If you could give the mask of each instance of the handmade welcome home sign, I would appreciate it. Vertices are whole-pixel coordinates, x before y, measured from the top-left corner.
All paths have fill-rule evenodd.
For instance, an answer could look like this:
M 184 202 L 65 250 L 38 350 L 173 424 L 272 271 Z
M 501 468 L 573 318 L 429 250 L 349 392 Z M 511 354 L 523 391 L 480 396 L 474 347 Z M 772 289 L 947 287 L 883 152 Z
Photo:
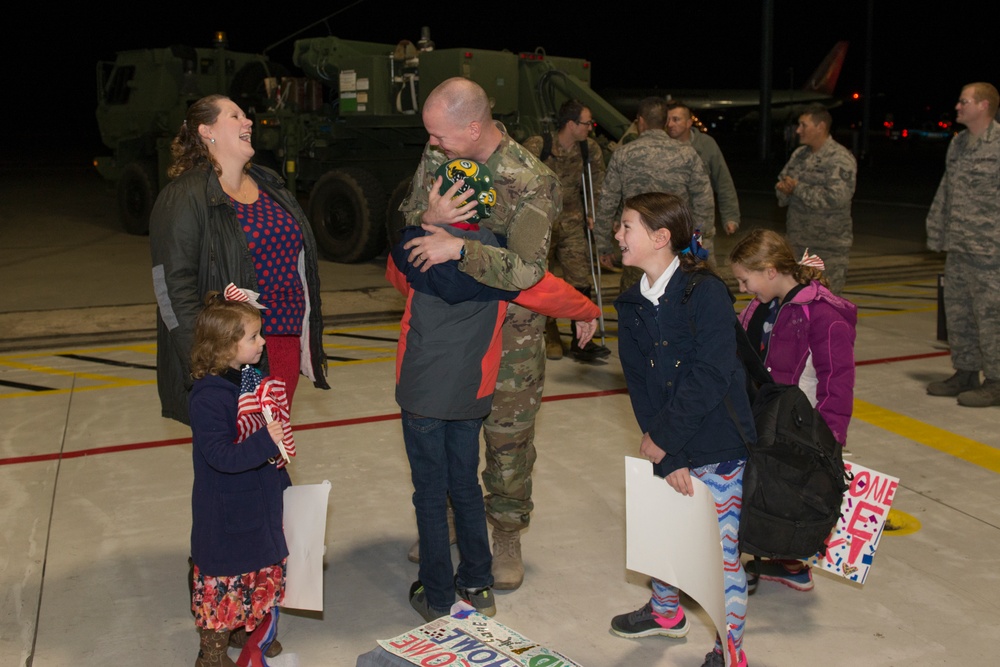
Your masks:
M 427 667 L 449 665 L 456 667 L 463 665 L 482 667 L 581 667 L 578 663 L 560 653 L 529 639 L 499 622 L 475 612 L 472 607 L 461 601 L 452 606 L 452 614 L 433 621 L 388 640 L 378 640 L 379 648 L 358 657 L 357 667 L 405 667 L 413 664 Z
M 807 560 L 809 564 L 831 572 L 863 585 L 869 572 L 899 483 L 899 479 L 852 462 L 845 462 L 845 469 L 854 476 L 844 496 L 840 519 L 827 539 L 825 551 Z

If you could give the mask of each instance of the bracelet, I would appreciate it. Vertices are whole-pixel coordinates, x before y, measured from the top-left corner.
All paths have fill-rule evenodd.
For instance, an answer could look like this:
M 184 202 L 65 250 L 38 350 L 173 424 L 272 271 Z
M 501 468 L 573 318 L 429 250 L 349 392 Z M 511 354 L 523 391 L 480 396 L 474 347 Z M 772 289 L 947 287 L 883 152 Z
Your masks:
M 463 244 L 460 251 L 460 257 L 459 261 L 465 260 L 464 259 L 466 255 L 466 251 L 464 243 Z

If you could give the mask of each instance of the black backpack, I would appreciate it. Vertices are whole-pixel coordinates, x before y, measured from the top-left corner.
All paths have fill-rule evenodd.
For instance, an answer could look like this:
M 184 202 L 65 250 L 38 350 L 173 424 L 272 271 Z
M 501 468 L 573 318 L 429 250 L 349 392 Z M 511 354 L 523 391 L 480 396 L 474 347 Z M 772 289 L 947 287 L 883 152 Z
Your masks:
M 775 383 L 734 315 L 738 354 L 747 372 L 748 386 L 757 434 L 756 442 L 747 441 L 749 456 L 744 472 L 742 511 L 739 530 L 739 546 L 742 553 L 780 559 L 806 559 L 823 550 L 825 541 L 841 516 L 840 507 L 850 478 L 844 467 L 841 447 L 820 414 L 798 386 Z M 687 301 L 694 286 L 710 273 L 694 273 L 686 288 L 682 303 Z

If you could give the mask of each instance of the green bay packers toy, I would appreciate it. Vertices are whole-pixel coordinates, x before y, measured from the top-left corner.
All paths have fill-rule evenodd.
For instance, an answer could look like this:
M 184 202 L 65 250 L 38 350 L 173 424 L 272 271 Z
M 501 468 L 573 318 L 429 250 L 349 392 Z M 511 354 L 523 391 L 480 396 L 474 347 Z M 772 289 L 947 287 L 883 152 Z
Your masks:
M 456 196 L 460 196 L 470 189 L 474 192 L 466 201 L 474 200 L 478 202 L 473 215 L 467 222 L 475 223 L 484 218 L 490 217 L 492 208 L 496 202 L 496 192 L 492 182 L 492 173 L 486 165 L 472 160 L 459 158 L 452 160 L 440 166 L 435 175 L 442 177 L 442 184 L 439 193 L 443 195 L 455 182 L 464 181 L 464 185 L 459 189 Z

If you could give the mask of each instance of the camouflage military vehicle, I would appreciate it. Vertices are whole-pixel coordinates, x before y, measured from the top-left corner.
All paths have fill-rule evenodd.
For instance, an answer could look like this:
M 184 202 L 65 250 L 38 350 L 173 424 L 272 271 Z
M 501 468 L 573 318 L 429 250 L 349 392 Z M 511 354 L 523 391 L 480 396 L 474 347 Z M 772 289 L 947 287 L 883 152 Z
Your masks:
M 591 65 L 584 59 L 549 56 L 542 50 L 520 53 L 469 48 L 435 49 L 426 28 L 416 45 L 407 40 L 394 45 L 326 37 L 296 40 L 292 62 L 303 74 L 289 77 L 288 70 L 263 56 L 227 51 L 221 32 L 213 49 L 174 47 L 120 53 L 114 63 L 99 64 L 97 117 L 103 141 L 113 155 L 94 160 L 100 175 L 117 182 L 120 218 L 129 233 L 146 233 L 150 207 L 165 179 L 170 144 L 189 104 L 204 95 L 221 91 L 239 103 L 254 120 L 255 161 L 278 170 L 303 201 L 323 255 L 338 262 L 361 262 L 377 256 L 386 247 L 387 228 L 401 224 L 394 212 L 405 195 L 427 137 L 419 113 L 430 90 L 451 76 L 466 76 L 483 86 L 493 102 L 494 115 L 518 141 L 549 128 L 561 103 L 573 97 L 589 106 L 604 135 L 615 140 L 623 134 L 630 121 L 590 89 Z

